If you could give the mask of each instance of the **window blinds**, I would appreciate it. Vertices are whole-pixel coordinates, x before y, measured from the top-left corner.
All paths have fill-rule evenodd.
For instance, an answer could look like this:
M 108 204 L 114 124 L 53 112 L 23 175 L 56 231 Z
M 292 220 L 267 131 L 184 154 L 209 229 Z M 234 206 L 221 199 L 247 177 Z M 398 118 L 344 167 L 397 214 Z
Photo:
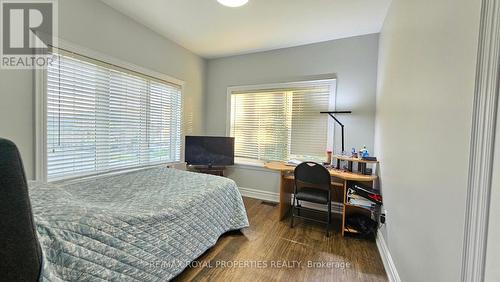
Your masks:
M 323 158 L 329 141 L 333 138 L 333 133 L 329 132 L 328 117 L 318 112 L 333 109 L 333 101 L 334 81 L 329 80 L 308 83 L 293 87 L 239 91 L 231 92 L 231 116 L 230 135 L 235 138 L 235 155 L 238 157 L 269 161 L 274 160 L 284 161 L 296 156 L 306 156 L 314 158 Z
M 47 68 L 47 125 L 47 179 L 51 180 L 88 175 L 125 168 L 130 168 L 180 160 L 181 132 L 181 87 L 173 84 L 151 78 L 102 63 L 71 56 L 59 55 L 57 61 Z

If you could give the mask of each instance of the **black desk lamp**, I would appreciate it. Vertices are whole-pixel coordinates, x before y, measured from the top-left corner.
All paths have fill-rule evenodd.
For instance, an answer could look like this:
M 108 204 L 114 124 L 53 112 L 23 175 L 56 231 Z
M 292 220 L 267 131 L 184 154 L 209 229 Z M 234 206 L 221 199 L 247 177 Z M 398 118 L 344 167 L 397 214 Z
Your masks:
M 344 124 L 343 124 L 333 115 L 336 114 L 349 114 L 353 112 L 351 111 L 324 111 L 319 113 L 323 114 L 327 114 L 333 118 L 341 127 L 342 143 L 342 155 L 345 151 L 344 144 Z

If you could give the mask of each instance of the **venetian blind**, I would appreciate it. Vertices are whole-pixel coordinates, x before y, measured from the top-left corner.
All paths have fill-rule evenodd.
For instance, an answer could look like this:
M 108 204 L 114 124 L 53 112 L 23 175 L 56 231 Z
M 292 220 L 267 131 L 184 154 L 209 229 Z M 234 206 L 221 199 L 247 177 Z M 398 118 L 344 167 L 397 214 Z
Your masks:
M 235 155 L 238 157 L 269 161 L 274 160 L 284 161 L 296 156 L 306 156 L 316 158 L 323 158 L 328 144 L 329 136 L 328 115 L 320 115 L 320 111 L 326 111 L 333 108 L 333 100 L 334 84 L 332 80 L 311 82 L 292 87 L 239 91 L 231 92 L 231 116 L 230 135 L 235 138 Z
M 56 60 L 47 70 L 47 132 L 47 180 L 53 180 L 94 174 L 114 170 L 144 166 L 180 160 L 181 132 L 181 87 L 176 85 L 100 62 L 73 56 L 59 55 Z

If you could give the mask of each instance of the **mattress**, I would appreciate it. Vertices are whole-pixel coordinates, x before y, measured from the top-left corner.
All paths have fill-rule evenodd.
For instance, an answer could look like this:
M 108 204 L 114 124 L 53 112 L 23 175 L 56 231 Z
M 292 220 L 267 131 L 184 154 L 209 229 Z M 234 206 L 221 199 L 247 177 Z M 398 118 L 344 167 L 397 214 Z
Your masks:
M 163 167 L 158 167 L 133 172 L 78 181 L 39 185 L 35 183 L 30 184 L 30 195 L 35 222 L 43 253 L 43 267 L 40 281 L 164 281 L 172 279 L 214 244 L 223 233 L 243 228 L 249 225 L 242 198 L 234 181 L 226 178 L 171 169 Z

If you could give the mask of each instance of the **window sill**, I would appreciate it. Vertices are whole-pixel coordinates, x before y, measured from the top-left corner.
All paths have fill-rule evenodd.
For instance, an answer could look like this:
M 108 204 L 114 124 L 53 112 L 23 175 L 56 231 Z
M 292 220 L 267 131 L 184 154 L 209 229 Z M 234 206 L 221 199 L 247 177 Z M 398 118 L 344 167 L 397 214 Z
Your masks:
M 235 164 L 232 168 L 241 169 L 245 169 L 256 170 L 260 171 L 273 172 L 272 171 L 264 166 L 266 162 L 258 160 L 249 159 L 241 158 L 235 158 Z

